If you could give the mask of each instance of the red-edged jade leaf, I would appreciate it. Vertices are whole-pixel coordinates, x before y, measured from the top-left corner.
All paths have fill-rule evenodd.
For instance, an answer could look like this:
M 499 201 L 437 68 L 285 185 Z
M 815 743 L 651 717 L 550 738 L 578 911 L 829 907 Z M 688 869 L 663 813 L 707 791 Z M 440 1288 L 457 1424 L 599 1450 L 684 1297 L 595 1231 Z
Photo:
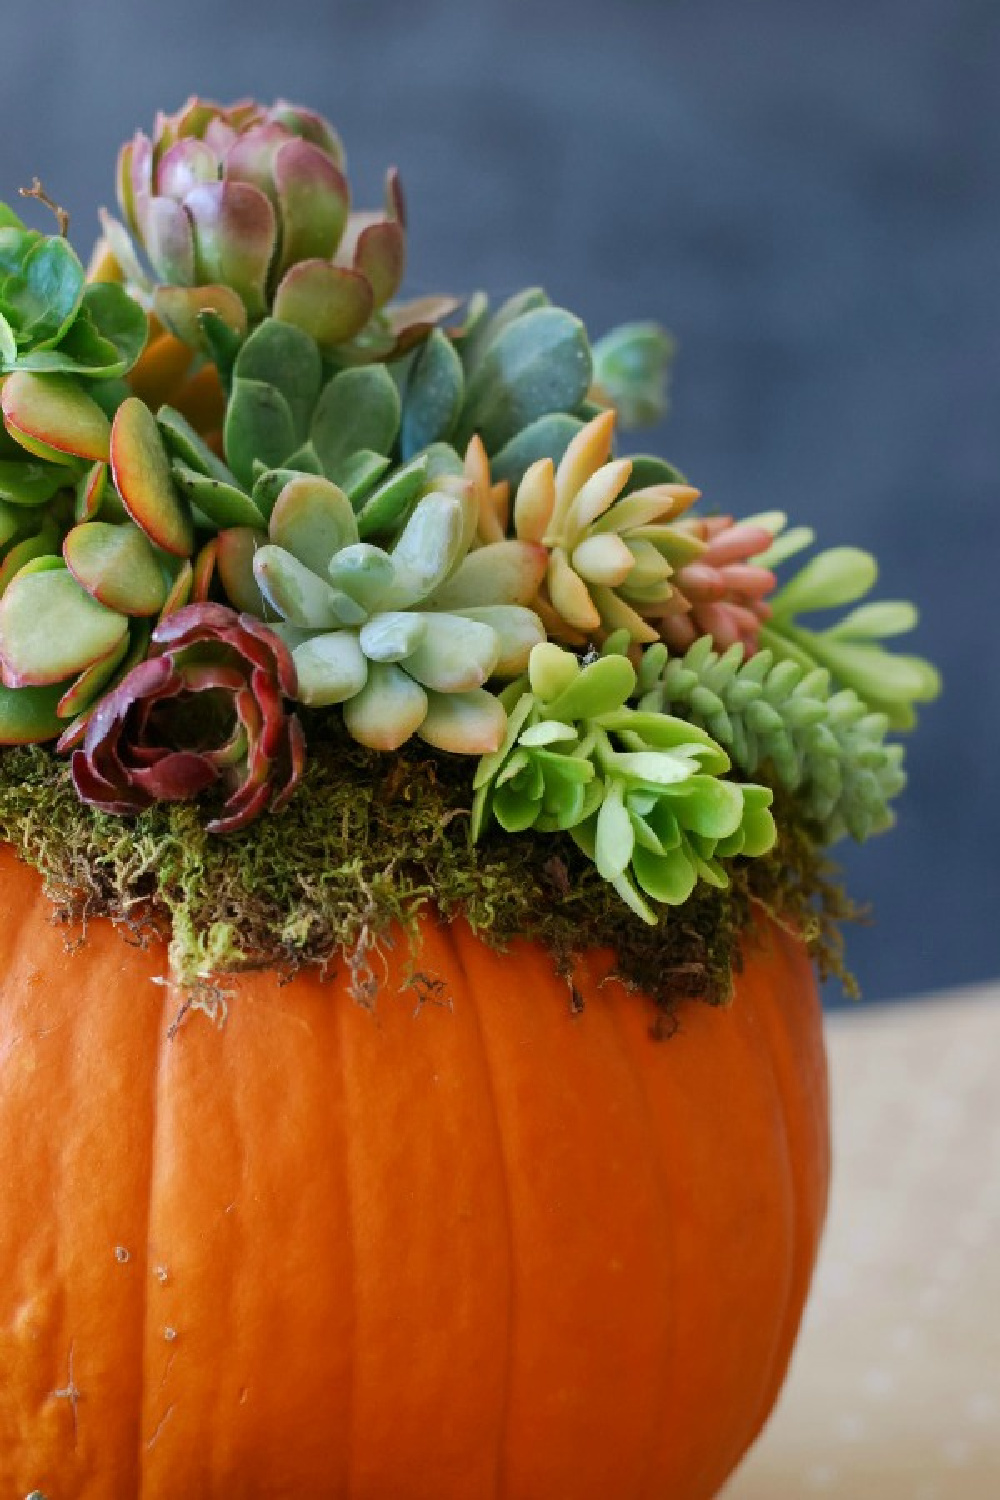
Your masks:
M 0 601 L 0 655 L 4 680 L 9 687 L 43 686 L 73 678 L 115 650 L 128 630 L 128 619 L 97 602 L 79 585 L 67 568 L 21 573 L 10 585 Z
M 4 418 L 11 433 L 23 447 L 41 457 L 64 463 L 79 459 L 91 462 L 106 461 L 109 453 L 110 423 L 102 408 L 68 377 L 60 375 L 39 375 L 17 370 L 4 382 L 1 401 Z
M 170 461 L 153 414 L 137 397 L 130 397 L 117 410 L 111 432 L 111 467 L 116 486 L 129 515 L 155 544 L 174 556 L 188 557 L 194 548 L 194 528 L 187 505 L 176 490 L 171 475 Z
M 63 555 L 67 565 L 79 583 L 99 602 L 125 615 L 148 616 L 158 614 L 166 600 L 168 589 L 163 570 L 152 546 L 144 533 L 130 521 L 119 525 L 96 521 L 76 526 L 66 536 L 63 546 Z
M 258 549 L 268 541 L 267 533 L 248 527 L 235 527 L 220 532 L 217 538 L 216 564 L 219 577 L 229 601 L 236 609 L 261 617 L 273 617 L 273 613 L 258 586 L 253 569 L 253 559 Z

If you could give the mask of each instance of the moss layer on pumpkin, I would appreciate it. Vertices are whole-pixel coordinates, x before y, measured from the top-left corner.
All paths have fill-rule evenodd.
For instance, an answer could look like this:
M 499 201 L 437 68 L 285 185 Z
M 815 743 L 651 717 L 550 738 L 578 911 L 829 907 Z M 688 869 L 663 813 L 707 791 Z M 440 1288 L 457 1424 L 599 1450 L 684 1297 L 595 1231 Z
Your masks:
M 683 907 L 666 912 L 655 929 L 637 920 L 569 838 L 494 833 L 473 849 L 467 837 L 469 802 L 467 765 L 419 746 L 385 758 L 318 723 L 309 725 L 310 758 L 301 787 L 287 809 L 227 838 L 205 834 L 202 813 L 193 804 L 160 805 L 132 820 L 99 814 L 78 801 L 64 762 L 42 748 L 10 749 L 0 754 L 0 837 L 39 870 L 59 913 L 67 918 L 108 916 L 140 940 L 157 933 L 168 938 L 172 971 L 196 1004 L 218 1004 L 226 973 L 266 966 L 290 973 L 303 964 L 349 967 L 356 998 L 373 1002 L 380 982 L 379 950 L 399 926 L 413 934 L 421 911 L 433 905 L 446 920 L 461 914 L 481 937 L 500 948 L 519 936 L 545 944 L 565 975 L 572 1004 L 572 957 L 586 946 L 613 948 L 620 975 L 649 994 L 667 1015 L 679 997 L 697 996 L 716 1004 L 727 1001 L 741 937 L 758 905 L 801 930 L 823 975 L 837 973 L 853 994 L 854 983 L 843 967 L 839 923 L 858 914 L 832 878 L 832 869 L 787 804 L 776 809 L 782 834 L 776 851 L 763 859 L 734 862 L 726 892 L 702 884 Z M 417 990 L 427 981 L 415 971 Z

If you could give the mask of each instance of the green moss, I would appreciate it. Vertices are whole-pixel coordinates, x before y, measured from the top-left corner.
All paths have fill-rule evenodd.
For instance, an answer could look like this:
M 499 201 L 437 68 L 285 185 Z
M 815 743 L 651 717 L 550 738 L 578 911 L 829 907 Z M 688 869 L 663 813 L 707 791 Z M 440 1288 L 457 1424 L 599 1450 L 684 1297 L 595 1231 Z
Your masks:
M 410 747 L 390 758 L 369 752 L 329 726 L 328 717 L 308 724 L 310 758 L 301 788 L 286 809 L 229 838 L 207 836 L 194 805 L 163 805 L 128 821 L 97 813 L 77 801 L 65 763 L 42 748 L 10 749 L 0 754 L 0 836 L 41 872 L 49 895 L 66 917 L 109 916 L 140 940 L 155 932 L 168 937 L 172 970 L 196 1004 L 212 1009 L 224 1004 L 224 975 L 241 969 L 268 966 L 290 973 L 303 965 L 348 966 L 355 997 L 370 1004 L 379 986 L 377 952 L 396 923 L 415 936 L 419 914 L 433 904 L 446 919 L 462 914 L 484 939 L 501 948 L 518 935 L 543 942 L 569 980 L 572 957 L 583 945 L 613 947 L 620 973 L 649 993 L 667 1013 L 679 996 L 698 995 L 715 1004 L 727 1001 L 740 938 L 758 905 L 803 930 L 822 971 L 842 974 L 839 922 L 855 915 L 808 834 L 795 824 L 793 803 L 777 809 L 782 840 L 773 856 L 734 864 L 728 892 L 705 886 L 652 930 L 633 916 L 569 839 L 494 833 L 473 849 L 468 845 L 469 769 L 461 760 Z

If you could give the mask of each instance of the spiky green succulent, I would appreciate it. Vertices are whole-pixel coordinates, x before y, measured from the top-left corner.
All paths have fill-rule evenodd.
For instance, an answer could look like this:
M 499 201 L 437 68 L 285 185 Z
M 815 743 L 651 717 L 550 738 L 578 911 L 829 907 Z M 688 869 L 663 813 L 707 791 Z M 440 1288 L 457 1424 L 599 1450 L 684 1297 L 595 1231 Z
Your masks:
M 700 878 L 723 889 L 729 883 L 724 860 L 761 855 L 772 847 L 777 833 L 769 810 L 772 794 L 769 788 L 722 779 L 731 766 L 727 754 L 707 733 L 688 722 L 656 710 L 628 707 L 637 676 L 627 658 L 612 653 L 583 666 L 575 655 L 549 642 L 532 650 L 527 677 L 511 685 L 503 696 L 509 719 L 503 744 L 479 763 L 471 833 L 476 840 L 492 817 L 507 831 L 568 832 L 637 915 L 650 924 L 657 920 L 657 906 L 683 904 Z

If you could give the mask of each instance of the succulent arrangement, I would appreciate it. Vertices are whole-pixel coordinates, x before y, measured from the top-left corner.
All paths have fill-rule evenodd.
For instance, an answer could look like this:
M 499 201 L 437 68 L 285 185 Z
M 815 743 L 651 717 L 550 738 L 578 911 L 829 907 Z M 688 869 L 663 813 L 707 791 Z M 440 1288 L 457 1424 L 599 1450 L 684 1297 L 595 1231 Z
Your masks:
M 528 840 L 541 858 L 583 858 L 616 893 L 623 923 L 655 927 L 703 886 L 725 891 L 734 872 L 780 848 L 787 821 L 818 850 L 846 834 L 860 840 L 888 826 L 905 777 L 899 733 L 939 688 L 933 667 L 886 644 L 916 622 L 909 604 L 867 601 L 878 572 L 870 555 L 846 546 L 818 552 L 784 583 L 779 573 L 814 537 L 776 512 L 738 518 L 699 508 L 700 494 L 665 460 L 618 451 L 620 432 L 663 414 L 671 343 L 655 325 L 631 324 L 592 344 L 581 321 L 532 288 L 493 308 L 484 295 L 396 300 L 405 273 L 406 213 L 398 177 L 390 171 L 382 210 L 354 210 L 339 137 L 319 115 L 284 102 L 223 107 L 194 99 L 122 148 L 117 187 L 120 218 L 102 214 L 103 236 L 86 271 L 62 232 L 43 233 L 0 205 L 0 745 L 40 746 L 95 815 L 141 818 L 160 805 L 195 802 L 205 832 L 244 840 L 300 795 L 313 746 L 351 742 L 407 768 L 414 739 L 451 780 L 470 844 L 494 849 Z M 801 619 L 852 607 L 818 629 Z

